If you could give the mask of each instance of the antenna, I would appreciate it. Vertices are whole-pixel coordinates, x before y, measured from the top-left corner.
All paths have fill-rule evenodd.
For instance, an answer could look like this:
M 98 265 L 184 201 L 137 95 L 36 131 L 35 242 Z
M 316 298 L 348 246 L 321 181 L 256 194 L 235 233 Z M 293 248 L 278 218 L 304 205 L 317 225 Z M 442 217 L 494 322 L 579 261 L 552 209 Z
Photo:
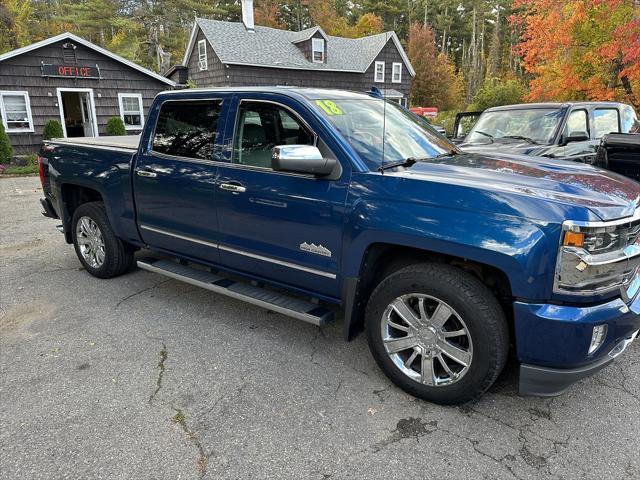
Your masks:
M 383 93 L 382 97 L 383 105 L 383 115 L 382 138 L 382 152 L 381 167 L 385 162 L 385 155 L 386 133 L 386 98 L 388 91 L 386 77 L 386 54 L 383 59 L 385 60 L 383 74 Z M 385 32 L 385 48 L 387 44 L 389 39 L 388 32 Z M 392 76 L 393 74 L 393 67 L 392 69 Z

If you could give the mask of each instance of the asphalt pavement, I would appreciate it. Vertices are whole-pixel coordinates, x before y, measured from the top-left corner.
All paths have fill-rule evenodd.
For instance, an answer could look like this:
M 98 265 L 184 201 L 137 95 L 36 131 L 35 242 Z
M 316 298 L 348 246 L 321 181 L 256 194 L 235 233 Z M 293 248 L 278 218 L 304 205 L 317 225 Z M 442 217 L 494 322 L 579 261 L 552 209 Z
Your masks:
M 0 178 L 0 479 L 355 479 L 605 479 L 640 478 L 640 342 L 634 343 L 616 363 L 553 399 L 517 397 L 515 367 L 511 364 L 491 390 L 475 403 L 456 407 L 442 407 L 415 399 L 392 385 L 374 364 L 363 335 L 350 343 L 343 342 L 340 319 L 323 329 L 139 269 L 116 279 L 102 280 L 88 276 L 52 221 L 40 215 L 38 177 Z

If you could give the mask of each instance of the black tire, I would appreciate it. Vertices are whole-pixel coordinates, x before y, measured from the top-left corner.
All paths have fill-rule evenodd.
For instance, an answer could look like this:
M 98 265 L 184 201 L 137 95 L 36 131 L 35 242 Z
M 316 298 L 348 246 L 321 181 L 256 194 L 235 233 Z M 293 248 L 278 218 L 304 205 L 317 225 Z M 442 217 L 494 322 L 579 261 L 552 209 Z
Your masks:
M 105 279 L 114 277 L 122 274 L 130 270 L 134 259 L 133 251 L 115 235 L 107 217 L 105 206 L 102 202 L 92 202 L 82 204 L 76 209 L 73 215 L 71 227 L 74 247 L 77 255 L 87 272 L 96 277 Z M 87 217 L 93 221 L 99 229 L 104 243 L 104 260 L 102 264 L 98 266 L 93 266 L 86 261 L 81 252 L 81 248 L 78 242 L 77 229 L 78 221 L 83 217 Z
M 458 404 L 473 400 L 486 391 L 495 381 L 505 365 L 509 348 L 509 333 L 504 313 L 492 292 L 474 276 L 457 268 L 440 264 L 416 264 L 399 270 L 385 278 L 374 290 L 368 302 L 365 320 L 368 343 L 373 356 L 382 370 L 397 386 L 416 397 L 439 404 Z M 407 375 L 393 361 L 384 344 L 383 337 L 383 316 L 392 302 L 402 295 L 419 294 L 435 297 L 450 306 L 464 323 L 472 343 L 471 361 L 465 373 L 458 379 L 448 385 L 430 386 Z

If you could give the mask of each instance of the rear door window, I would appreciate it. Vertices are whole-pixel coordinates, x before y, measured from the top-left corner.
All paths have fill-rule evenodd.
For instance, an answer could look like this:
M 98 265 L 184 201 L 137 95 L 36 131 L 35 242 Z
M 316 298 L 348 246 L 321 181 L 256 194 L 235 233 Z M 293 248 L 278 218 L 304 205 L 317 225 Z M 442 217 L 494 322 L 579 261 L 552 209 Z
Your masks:
M 218 126 L 222 103 L 222 100 L 194 100 L 192 101 L 168 101 L 162 104 L 159 115 L 153 139 L 153 150 L 158 153 L 185 158 L 203 160 L 213 160 L 214 147 L 218 133 Z
M 640 133 L 640 123 L 638 120 L 635 110 L 630 105 L 625 105 L 622 110 L 622 133 Z
M 619 124 L 620 125 L 618 109 L 613 108 L 601 109 L 603 108 L 594 110 L 594 128 L 595 138 L 598 139 L 609 133 L 616 133 L 620 132 Z

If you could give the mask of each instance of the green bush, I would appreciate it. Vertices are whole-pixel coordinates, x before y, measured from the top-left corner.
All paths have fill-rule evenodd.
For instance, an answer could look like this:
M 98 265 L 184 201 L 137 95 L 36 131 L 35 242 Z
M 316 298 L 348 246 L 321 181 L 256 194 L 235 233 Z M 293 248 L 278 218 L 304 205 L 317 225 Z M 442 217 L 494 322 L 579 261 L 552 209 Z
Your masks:
M 64 137 L 64 134 L 62 126 L 59 121 L 55 120 L 49 120 L 46 124 L 43 131 L 43 139 L 48 140 L 54 138 L 60 138 Z
M 4 125 L 0 121 L 0 163 L 9 163 L 13 155 L 13 150 L 8 135 L 4 129 Z
M 494 78 L 486 80 L 484 84 L 476 93 L 471 104 L 467 110 L 470 111 L 482 111 L 488 108 L 496 106 L 507 105 L 521 103 L 525 92 L 525 88 L 522 83 L 514 79 L 504 80 Z
M 453 135 L 453 128 L 457 111 L 455 110 L 451 110 L 447 111 L 439 111 L 437 115 L 429 122 L 434 125 L 441 126 L 446 130 L 447 135 Z
M 124 123 L 120 117 L 111 117 L 108 121 L 106 127 L 106 132 L 108 136 L 119 136 L 126 135 L 126 132 Z

